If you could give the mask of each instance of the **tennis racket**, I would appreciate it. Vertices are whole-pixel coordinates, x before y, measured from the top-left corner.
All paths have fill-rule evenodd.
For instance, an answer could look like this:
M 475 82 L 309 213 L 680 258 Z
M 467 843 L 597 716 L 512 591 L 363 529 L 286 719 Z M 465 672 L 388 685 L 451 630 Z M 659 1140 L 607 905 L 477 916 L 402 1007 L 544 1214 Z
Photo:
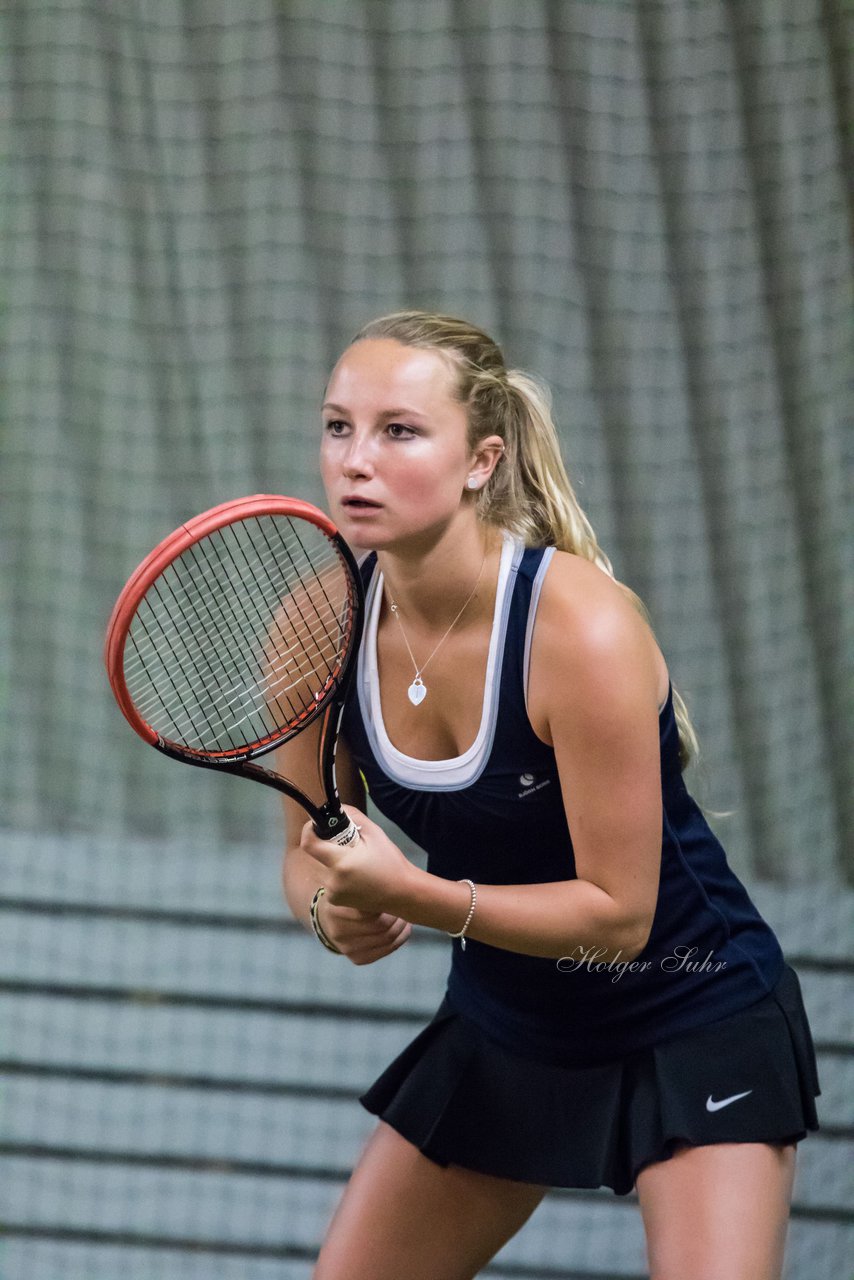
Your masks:
M 358 838 L 356 828 L 341 808 L 335 777 L 335 756 L 339 726 L 361 636 L 364 598 L 360 574 L 351 551 L 326 515 L 306 502 L 279 496 L 257 495 L 219 505 L 180 526 L 147 556 L 126 583 L 112 612 L 105 640 L 105 661 L 111 686 L 125 718 L 144 740 L 174 760 L 255 780 L 285 793 L 306 809 L 319 836 L 345 846 Z M 253 761 L 296 736 L 321 717 L 318 765 L 326 801 L 317 805 L 291 781 Z

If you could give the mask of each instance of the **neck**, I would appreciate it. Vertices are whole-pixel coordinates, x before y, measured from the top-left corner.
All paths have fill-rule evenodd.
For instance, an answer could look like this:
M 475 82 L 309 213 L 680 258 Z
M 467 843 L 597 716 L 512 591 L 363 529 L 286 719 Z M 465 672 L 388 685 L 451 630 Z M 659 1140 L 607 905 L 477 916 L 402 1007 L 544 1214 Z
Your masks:
M 441 631 L 451 623 L 462 604 L 477 585 L 460 625 L 469 625 L 492 610 L 495 584 L 495 570 L 502 542 L 500 530 L 472 520 L 463 527 L 450 527 L 426 545 L 416 549 L 384 550 L 378 554 L 378 565 L 384 576 L 386 597 L 394 600 L 404 621 L 425 631 Z

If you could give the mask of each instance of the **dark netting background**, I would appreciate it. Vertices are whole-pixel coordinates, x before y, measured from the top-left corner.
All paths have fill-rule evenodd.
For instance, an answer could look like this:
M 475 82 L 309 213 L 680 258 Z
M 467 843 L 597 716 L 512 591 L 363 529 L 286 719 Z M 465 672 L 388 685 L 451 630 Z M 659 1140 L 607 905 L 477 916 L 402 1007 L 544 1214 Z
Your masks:
M 643 596 L 705 751 L 689 782 L 704 805 L 734 813 L 714 826 L 800 971 L 819 1047 L 824 1131 L 801 1148 L 787 1277 L 841 1280 L 854 1253 L 854 1002 L 852 852 L 851 248 L 851 12 L 843 0 L 391 0 L 212 3 L 8 0 L 0 12 L 0 191 L 2 358 L 0 698 L 5 746 L 0 786 L 0 1270 L 1 1280 L 302 1279 L 369 1123 L 353 1099 L 432 1012 L 442 991 L 448 944 L 422 934 L 391 959 L 361 971 L 336 961 L 286 920 L 279 889 L 280 833 L 277 797 L 256 786 L 177 767 L 137 741 L 114 706 L 100 662 L 103 632 L 115 594 L 144 553 L 182 520 L 223 500 L 262 490 L 319 500 L 317 407 L 325 376 L 348 336 L 374 315 L 411 304 L 462 313 L 497 334 L 510 360 L 551 383 L 569 471 L 617 574 Z M 516 1279 L 642 1276 L 645 1267 L 638 1209 L 605 1193 L 554 1193 L 487 1273 Z

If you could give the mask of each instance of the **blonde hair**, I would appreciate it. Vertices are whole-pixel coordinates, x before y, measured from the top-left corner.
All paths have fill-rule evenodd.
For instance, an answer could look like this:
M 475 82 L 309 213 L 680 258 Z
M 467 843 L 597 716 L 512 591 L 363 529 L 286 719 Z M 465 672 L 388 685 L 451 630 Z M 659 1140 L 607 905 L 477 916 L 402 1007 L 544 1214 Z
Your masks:
M 370 338 L 390 338 L 405 346 L 436 350 L 448 358 L 457 377 L 456 396 L 468 408 L 469 444 L 473 448 L 486 436 L 496 434 L 504 441 L 504 456 L 477 497 L 478 516 L 485 522 L 516 534 L 529 546 L 551 546 L 586 558 L 607 573 L 652 628 L 649 614 L 642 600 L 626 584 L 619 582 L 579 502 L 563 462 L 548 389 L 524 371 L 506 369 L 501 349 L 486 333 L 460 318 L 411 310 L 383 316 L 363 327 L 352 341 Z M 673 687 L 673 703 L 678 729 L 681 770 L 699 755 L 698 739 L 683 699 Z

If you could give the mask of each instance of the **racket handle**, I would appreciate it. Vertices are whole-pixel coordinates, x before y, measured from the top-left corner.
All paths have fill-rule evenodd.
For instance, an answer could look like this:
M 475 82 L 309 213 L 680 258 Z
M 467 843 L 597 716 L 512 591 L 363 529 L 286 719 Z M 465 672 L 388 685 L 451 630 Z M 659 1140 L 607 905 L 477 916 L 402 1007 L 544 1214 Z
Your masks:
M 319 819 L 314 821 L 314 830 L 321 839 L 327 840 L 339 846 L 345 847 L 358 842 L 359 836 L 359 829 L 342 809 L 330 810 L 325 807 L 320 813 Z

